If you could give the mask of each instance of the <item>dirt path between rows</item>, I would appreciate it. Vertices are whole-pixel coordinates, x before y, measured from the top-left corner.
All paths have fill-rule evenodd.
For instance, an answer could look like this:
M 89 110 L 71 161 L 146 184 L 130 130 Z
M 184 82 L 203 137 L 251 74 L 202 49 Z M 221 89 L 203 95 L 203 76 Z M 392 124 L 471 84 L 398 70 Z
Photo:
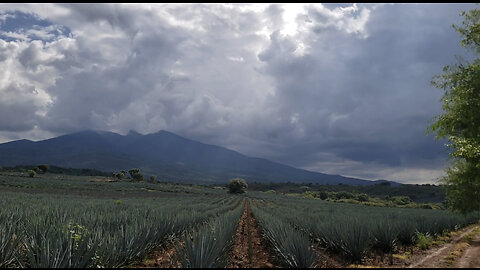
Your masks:
M 476 226 L 469 227 L 459 234 L 452 237 L 451 241 L 438 248 L 434 248 L 430 250 L 425 254 L 421 254 L 417 256 L 413 259 L 408 268 L 441 268 L 448 267 L 447 259 L 454 251 L 458 250 L 458 246 L 465 236 L 473 231 L 478 225 Z M 479 261 L 480 253 L 480 240 L 478 240 L 476 245 L 466 245 L 466 250 L 462 252 L 463 256 L 461 258 L 456 260 L 455 264 L 460 263 L 463 265 L 470 265 L 468 266 L 457 266 L 460 267 L 480 267 Z
M 272 260 L 267 248 L 266 241 L 263 237 L 259 226 L 250 209 L 249 199 L 248 201 L 247 199 L 243 213 L 238 226 L 235 238 L 235 242 L 229 257 L 227 268 L 273 268 Z

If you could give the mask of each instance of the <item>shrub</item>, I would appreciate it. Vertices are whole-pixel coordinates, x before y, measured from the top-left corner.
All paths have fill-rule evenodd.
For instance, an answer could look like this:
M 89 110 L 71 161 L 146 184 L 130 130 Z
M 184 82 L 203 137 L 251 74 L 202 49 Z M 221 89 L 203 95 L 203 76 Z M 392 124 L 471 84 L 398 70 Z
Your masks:
M 245 191 L 248 186 L 245 180 L 241 178 L 233 178 L 235 179 L 231 179 L 228 184 L 229 192 L 230 193 L 236 194 L 245 193 Z
M 150 182 L 154 182 L 156 180 L 157 176 L 155 175 L 151 175 L 149 179 L 150 179 Z
M 324 191 L 322 191 L 318 193 L 318 197 L 322 200 L 324 200 L 328 198 L 328 193 Z
M 115 177 L 120 180 L 125 176 L 125 175 L 124 171 L 122 171 L 118 173 L 114 173 L 114 177 Z
M 33 170 L 28 170 L 29 177 L 33 178 L 36 174 L 37 173 Z
M 303 197 L 306 198 L 315 198 L 315 193 L 310 191 L 306 191 L 303 193 Z
M 357 200 L 361 202 L 364 202 L 369 201 L 369 196 L 366 194 L 360 194 L 357 196 Z
M 132 179 L 139 181 L 143 180 L 143 176 L 140 172 L 139 169 L 135 168 L 130 170 L 129 171 L 130 175 Z
M 432 238 L 428 233 L 426 234 L 421 233 L 417 233 L 417 245 L 420 249 L 425 250 L 429 248 L 432 243 Z
M 39 170 L 43 173 L 46 173 L 50 168 L 50 166 L 46 164 L 41 164 L 43 165 L 39 165 L 37 166 Z
M 392 201 L 395 205 L 406 205 L 413 202 L 410 197 L 406 196 L 392 196 L 394 197 L 390 197 L 388 200 Z

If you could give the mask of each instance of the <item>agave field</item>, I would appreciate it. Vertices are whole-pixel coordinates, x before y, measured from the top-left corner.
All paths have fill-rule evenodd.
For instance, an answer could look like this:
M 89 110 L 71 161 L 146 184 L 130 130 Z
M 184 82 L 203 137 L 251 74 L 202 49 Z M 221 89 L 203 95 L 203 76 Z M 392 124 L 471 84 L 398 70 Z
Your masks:
M 0 190 L 0 267 L 46 267 L 50 268 L 63 267 L 121 267 L 138 266 L 138 262 L 144 260 L 155 250 L 173 249 L 172 266 L 209 268 L 214 267 L 226 267 L 234 246 L 236 234 L 244 209 L 250 209 L 271 255 L 278 267 L 310 268 L 321 266 L 322 257 L 338 253 L 345 261 L 359 263 L 373 254 L 388 255 L 399 249 L 414 246 L 420 237 L 439 235 L 479 221 L 480 215 L 460 216 L 443 210 L 377 207 L 329 202 L 318 200 L 250 192 L 245 195 L 231 195 L 222 190 L 204 187 L 170 186 L 180 189 L 177 193 L 161 191 L 159 187 L 121 184 L 127 190 L 145 190 L 149 188 L 152 192 L 137 193 L 132 197 L 100 194 L 107 191 L 110 184 L 121 187 L 119 183 L 91 183 L 92 187 L 102 188 L 93 196 L 84 196 L 65 194 L 72 182 L 80 187 L 80 183 L 63 180 L 64 188 L 61 195 L 50 191 L 26 192 L 23 183 L 21 192 Z M 148 196 L 138 196 L 138 194 L 151 194 Z M 171 187 L 165 184 L 162 189 Z
M 217 237 L 228 238 L 230 231 L 223 231 L 223 224 L 235 220 L 235 216 L 241 209 L 242 198 L 228 197 L 215 198 L 197 197 L 184 197 L 163 199 L 157 198 L 114 200 L 97 199 L 67 196 L 38 195 L 9 193 L 2 193 L 0 202 L 0 267 L 118 267 L 125 266 L 144 256 L 155 247 L 162 245 L 170 237 L 201 227 L 200 232 L 212 225 Z M 212 254 L 223 247 L 216 247 L 211 250 Z M 200 243 L 196 239 L 203 236 L 199 233 L 195 240 L 195 244 Z M 189 257 L 185 256 L 187 262 L 192 264 L 197 263 L 188 261 Z M 190 251 L 187 244 L 186 252 Z
M 278 255 L 283 258 L 286 266 L 293 267 L 314 267 L 318 261 L 319 250 L 342 255 L 345 260 L 351 262 L 361 263 L 363 259 L 373 254 L 385 255 L 391 254 L 396 248 L 412 246 L 417 242 L 419 236 L 430 236 L 434 237 L 448 231 L 453 231 L 465 226 L 478 222 L 480 217 L 478 213 L 467 216 L 456 215 L 446 211 L 439 210 L 404 208 L 370 207 L 352 204 L 332 203 L 315 200 L 277 196 L 257 196 L 252 202 L 252 211 L 262 225 L 264 233 Z

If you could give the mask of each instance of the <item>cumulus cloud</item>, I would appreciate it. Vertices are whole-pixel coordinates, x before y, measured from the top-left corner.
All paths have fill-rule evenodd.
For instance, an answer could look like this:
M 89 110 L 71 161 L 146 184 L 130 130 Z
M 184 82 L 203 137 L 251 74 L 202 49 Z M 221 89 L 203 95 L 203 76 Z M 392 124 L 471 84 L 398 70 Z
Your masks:
M 144 134 L 164 129 L 208 143 L 224 146 L 249 155 L 263 157 L 295 166 L 323 172 L 375 179 L 381 178 L 409 182 L 428 182 L 440 175 L 445 164 L 444 144 L 424 135 L 429 120 L 440 112 L 441 91 L 430 88 L 429 82 L 432 76 L 440 72 L 443 65 L 452 63 L 454 53 L 461 53 L 457 35 L 450 26 L 460 21 L 459 12 L 474 5 L 442 5 L 258 4 L 252 5 L 226 4 L 159 5 L 75 4 L 42 5 L 2 4 L 0 8 L 0 68 L 8 71 L 0 74 L 0 140 L 6 141 L 20 138 L 41 139 L 83 129 L 99 129 L 125 133 L 132 128 Z

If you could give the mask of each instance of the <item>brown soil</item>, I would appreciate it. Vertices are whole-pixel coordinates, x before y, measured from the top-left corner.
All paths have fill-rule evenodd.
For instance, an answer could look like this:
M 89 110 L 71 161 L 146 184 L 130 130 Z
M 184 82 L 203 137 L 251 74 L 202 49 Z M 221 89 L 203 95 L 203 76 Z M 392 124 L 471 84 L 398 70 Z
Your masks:
M 480 268 L 480 234 L 478 233 L 477 233 L 472 241 L 470 241 L 469 245 L 462 255 L 453 266 L 457 268 Z
M 175 259 L 176 253 L 175 247 L 173 243 L 169 243 L 165 248 L 160 248 L 155 250 L 147 256 L 147 259 L 143 261 L 130 266 L 136 268 L 177 268 L 182 267 L 178 260 Z
M 244 211 L 238 225 L 235 238 L 235 242 L 229 257 L 227 267 L 230 268 L 270 268 L 274 267 L 271 256 L 269 254 L 266 242 L 261 234 L 261 230 L 256 220 L 250 210 L 249 200 L 247 200 Z

